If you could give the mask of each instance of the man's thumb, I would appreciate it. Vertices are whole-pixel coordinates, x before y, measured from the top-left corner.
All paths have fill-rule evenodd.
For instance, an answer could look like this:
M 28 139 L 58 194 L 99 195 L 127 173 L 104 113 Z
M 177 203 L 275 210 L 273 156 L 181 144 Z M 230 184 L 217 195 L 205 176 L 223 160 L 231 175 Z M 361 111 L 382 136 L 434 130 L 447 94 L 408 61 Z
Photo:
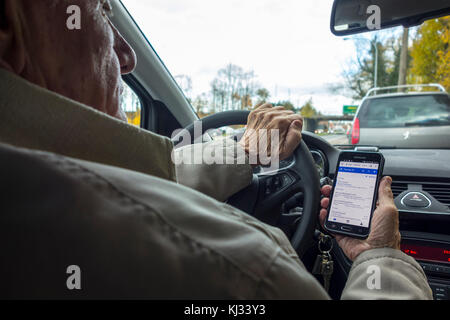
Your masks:
M 381 181 L 379 187 L 379 191 L 378 200 L 380 203 L 387 202 L 393 202 L 393 194 L 391 188 L 392 182 L 392 178 L 390 177 L 384 177 Z

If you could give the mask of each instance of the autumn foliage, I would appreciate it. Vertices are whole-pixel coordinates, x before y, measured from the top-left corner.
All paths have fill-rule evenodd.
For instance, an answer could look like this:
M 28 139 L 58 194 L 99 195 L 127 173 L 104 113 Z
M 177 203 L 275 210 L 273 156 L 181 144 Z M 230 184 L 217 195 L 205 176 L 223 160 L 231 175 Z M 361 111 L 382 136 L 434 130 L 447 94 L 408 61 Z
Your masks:
M 449 43 L 450 37 L 450 17 L 431 20 L 425 23 L 419 28 L 416 38 L 413 43 L 411 51 L 411 57 L 412 57 L 409 82 L 416 83 L 438 83 L 444 86 L 448 92 L 450 89 L 450 47 Z

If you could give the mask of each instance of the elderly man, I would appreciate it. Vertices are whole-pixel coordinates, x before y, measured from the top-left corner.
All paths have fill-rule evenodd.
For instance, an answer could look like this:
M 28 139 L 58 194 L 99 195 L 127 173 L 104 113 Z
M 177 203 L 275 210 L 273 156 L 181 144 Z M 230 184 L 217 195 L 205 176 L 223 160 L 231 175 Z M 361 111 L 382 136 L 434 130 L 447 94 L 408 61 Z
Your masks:
M 119 106 L 120 76 L 133 71 L 136 61 L 133 51 L 108 19 L 109 2 L 100 0 L 40 0 L 0 0 L 0 167 L 3 201 L 0 217 L 0 238 L 3 261 L 0 267 L 2 278 L 0 295 L 4 298 L 258 298 L 327 299 L 328 295 L 306 270 L 282 232 L 220 202 L 249 184 L 252 172 L 250 165 L 174 166 L 170 160 L 172 146 L 169 140 L 127 125 Z M 338 237 L 339 246 L 355 262 L 342 298 L 432 298 L 425 276 L 418 264 L 399 250 L 398 214 L 393 202 L 389 178 L 384 178 L 379 189 L 379 206 L 374 216 L 372 233 L 366 241 Z M 287 111 L 266 105 L 251 114 L 250 129 L 279 129 L 281 139 L 278 152 L 282 158 L 290 155 L 301 141 L 302 118 Z M 83 22 L 82 30 L 72 31 L 65 29 L 68 5 L 80 6 Z M 381 290 L 370 290 L 367 286 L 366 266 L 376 264 L 382 269 Z M 255 138 L 249 129 L 240 144 L 232 146 L 250 152 L 248 142 Z M 82 271 L 82 283 L 70 283 L 67 272 L 78 269 Z M 320 215 L 323 220 L 329 200 L 325 197 Z M 223 152 L 224 144 L 214 142 L 209 145 Z M 331 188 L 325 187 L 322 194 L 328 196 Z M 239 159 L 239 152 L 233 156 L 237 164 Z M 194 152 L 189 146 L 182 151 Z

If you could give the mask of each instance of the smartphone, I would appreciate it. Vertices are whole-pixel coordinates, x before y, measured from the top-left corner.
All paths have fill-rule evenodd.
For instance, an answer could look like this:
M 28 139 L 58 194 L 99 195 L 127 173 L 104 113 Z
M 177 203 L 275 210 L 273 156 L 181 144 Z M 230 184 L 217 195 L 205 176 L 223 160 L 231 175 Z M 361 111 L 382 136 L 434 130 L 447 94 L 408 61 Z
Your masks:
M 340 234 L 361 239 L 365 239 L 369 236 L 373 212 L 376 208 L 379 184 L 383 174 L 384 164 L 385 160 L 382 154 L 378 152 L 368 152 L 342 151 L 339 157 L 333 187 L 330 198 L 330 203 L 326 220 L 324 226 L 327 231 L 334 234 Z

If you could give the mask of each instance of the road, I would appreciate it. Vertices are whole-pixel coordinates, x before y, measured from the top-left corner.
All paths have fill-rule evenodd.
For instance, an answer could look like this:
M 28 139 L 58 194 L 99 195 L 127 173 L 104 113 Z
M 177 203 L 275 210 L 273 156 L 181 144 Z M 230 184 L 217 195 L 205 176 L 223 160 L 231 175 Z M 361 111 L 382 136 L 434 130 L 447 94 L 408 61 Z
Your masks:
M 346 135 L 344 134 L 339 135 L 333 134 L 329 134 L 331 135 L 327 135 L 321 136 L 321 137 L 328 141 L 330 144 L 335 145 L 348 145 L 349 143 L 349 142 Z

